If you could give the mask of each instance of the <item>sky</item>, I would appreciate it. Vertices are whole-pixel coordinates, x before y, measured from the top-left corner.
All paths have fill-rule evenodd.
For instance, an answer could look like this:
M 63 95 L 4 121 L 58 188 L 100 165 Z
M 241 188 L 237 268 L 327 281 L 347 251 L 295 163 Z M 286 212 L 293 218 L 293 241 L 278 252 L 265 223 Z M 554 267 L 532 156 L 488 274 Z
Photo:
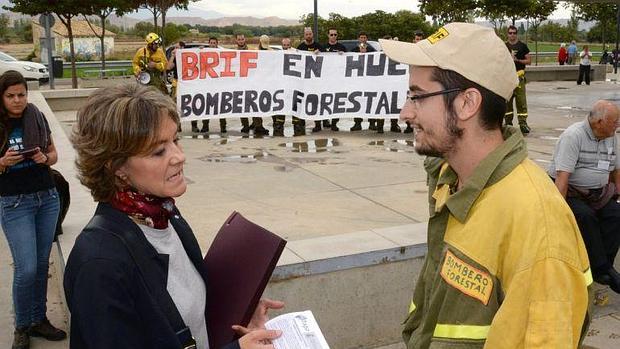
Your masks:
M 191 4 L 205 10 L 214 11 L 221 13 L 228 16 L 247 16 L 262 17 L 275 16 L 287 19 L 299 19 L 301 15 L 314 12 L 314 0 L 238 0 L 230 1 L 202 0 Z M 419 1 L 411 0 L 318 0 L 318 8 L 319 16 L 327 18 L 330 12 L 338 13 L 347 17 L 352 17 L 379 10 L 392 13 L 399 10 L 405 9 L 418 12 Z M 566 18 L 570 17 L 570 12 L 562 8 L 554 13 L 550 18 Z

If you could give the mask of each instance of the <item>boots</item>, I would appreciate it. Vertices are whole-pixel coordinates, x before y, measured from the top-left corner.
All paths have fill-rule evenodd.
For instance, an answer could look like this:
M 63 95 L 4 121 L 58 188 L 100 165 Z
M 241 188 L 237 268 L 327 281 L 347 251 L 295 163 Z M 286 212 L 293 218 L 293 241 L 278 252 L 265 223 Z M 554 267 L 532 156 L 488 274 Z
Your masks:
M 320 132 L 322 129 L 321 125 L 321 121 L 315 121 L 315 126 L 312 130 L 313 133 L 318 132 Z
M 29 335 L 35 337 L 42 337 L 50 341 L 58 341 L 62 340 L 66 338 L 66 332 L 55 327 L 51 324 L 47 318 L 44 318 L 40 323 L 32 325 L 28 331 Z
M 227 123 L 226 119 L 222 118 L 224 119 L 220 119 L 220 133 L 226 133 L 227 131 L 226 126 L 227 128 Z
M 14 331 L 14 340 L 12 345 L 12 349 L 29 349 L 29 340 L 28 329 L 29 328 L 26 327 L 22 328 L 16 328 Z
M 401 132 L 401 129 L 399 125 L 398 124 L 398 120 L 394 119 L 392 119 L 391 122 L 390 132 L 399 133 Z
M 413 129 L 409 123 L 407 121 L 406 126 L 407 124 L 406 128 L 403 133 L 413 133 Z
M 239 131 L 242 133 L 249 133 L 250 129 L 249 123 L 249 119 L 247 118 L 240 118 L 242 126 L 241 130 Z
M 200 129 L 198 127 L 198 121 L 194 120 L 195 121 L 191 121 L 191 129 L 193 133 L 199 133 L 200 131 Z
M 299 124 L 295 124 L 294 127 L 294 136 L 303 136 L 306 134 L 304 125 Z
M 340 120 L 336 118 L 331 121 L 331 127 L 330 125 L 331 130 L 335 132 L 339 131 L 339 127 L 338 129 L 337 122 Z
M 353 125 L 350 129 L 350 131 L 358 131 L 362 130 L 361 120 L 360 118 L 358 122 L 358 120 L 356 117 L 355 121 L 354 126 Z
M 384 124 L 385 120 L 383 119 L 377 119 L 376 122 L 376 127 L 377 133 L 382 134 L 384 133 Z

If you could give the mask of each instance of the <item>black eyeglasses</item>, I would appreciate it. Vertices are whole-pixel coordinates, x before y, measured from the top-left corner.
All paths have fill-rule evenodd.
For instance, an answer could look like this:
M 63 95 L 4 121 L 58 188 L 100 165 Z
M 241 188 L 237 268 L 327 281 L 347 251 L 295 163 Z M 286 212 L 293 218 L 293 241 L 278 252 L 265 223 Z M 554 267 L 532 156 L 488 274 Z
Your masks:
M 332 33 L 331 33 L 330 32 L 329 36 L 338 36 L 337 32 L 336 34 Z
M 517 33 L 518 32 L 510 31 L 507 33 L 510 34 L 516 35 Z
M 463 89 L 459 88 L 453 88 L 449 89 L 443 90 L 432 92 L 424 94 L 412 95 L 413 91 L 407 91 L 407 99 L 411 100 L 416 107 L 418 106 L 420 100 L 430 97 L 440 95 L 461 91 Z

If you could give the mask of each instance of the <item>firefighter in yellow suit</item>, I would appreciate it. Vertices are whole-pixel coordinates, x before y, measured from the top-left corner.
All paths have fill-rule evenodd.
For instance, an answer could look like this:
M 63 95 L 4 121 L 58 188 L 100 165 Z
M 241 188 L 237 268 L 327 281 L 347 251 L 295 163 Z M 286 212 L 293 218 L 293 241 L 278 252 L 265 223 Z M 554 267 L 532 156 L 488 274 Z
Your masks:
M 400 118 L 411 123 L 415 133 L 415 152 L 428 156 L 425 162 L 429 192 L 428 250 L 408 308 L 408 315 L 404 323 L 403 336 L 408 349 L 577 349 L 586 335 L 589 322 L 589 300 L 593 280 L 583 239 L 571 210 L 545 171 L 528 158 L 526 142 L 520 130 L 511 126 L 501 127 L 506 104 L 519 82 L 512 56 L 493 29 L 469 23 L 449 23 L 427 38 L 415 44 L 379 39 L 387 58 L 409 65 L 408 93 Z
M 138 77 L 140 73 L 145 72 L 149 74 L 150 78 L 148 85 L 154 86 L 168 96 L 168 93 L 165 82 L 165 76 L 167 61 L 164 51 L 160 46 L 162 42 L 161 38 L 155 33 L 149 33 L 145 38 L 146 46 L 138 49 L 132 61 L 133 70 L 134 76 Z

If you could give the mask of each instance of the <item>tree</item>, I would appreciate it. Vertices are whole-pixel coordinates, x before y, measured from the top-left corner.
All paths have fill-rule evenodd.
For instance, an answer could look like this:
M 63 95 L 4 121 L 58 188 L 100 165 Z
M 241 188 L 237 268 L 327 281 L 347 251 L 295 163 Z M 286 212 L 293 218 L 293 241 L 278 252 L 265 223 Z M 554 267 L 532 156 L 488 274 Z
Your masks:
M 576 3 L 573 7 L 578 18 L 585 21 L 597 21 L 601 36 L 600 40 L 603 44 L 603 49 L 605 49 L 606 42 L 608 29 L 612 29 L 611 31 L 613 34 L 613 30 L 611 24 L 615 24 L 616 21 L 618 5 L 611 3 Z
M 160 33 L 162 37 L 162 41 L 166 42 L 165 41 L 165 30 L 162 29 L 166 27 L 166 16 L 167 12 L 170 8 L 174 7 L 178 9 L 182 9 L 187 10 L 190 0 L 143 0 L 138 0 L 141 6 L 139 7 L 149 10 L 153 15 L 153 23 L 156 34 L 158 31 L 158 27 L 157 20 L 160 16 L 162 19 L 162 24 L 161 26 L 162 30 Z M 197 0 L 191 0 L 192 1 L 199 1 Z
M 105 57 L 105 44 L 104 42 L 106 29 L 107 19 L 113 12 L 120 16 L 137 8 L 136 5 L 124 0 L 89 0 L 86 5 L 88 13 L 91 13 L 98 17 L 100 21 L 101 31 L 100 33 L 94 28 L 88 16 L 84 16 L 93 33 L 100 39 L 102 70 L 102 77 L 105 73 L 106 66 Z
M 513 26 L 518 18 L 523 18 L 527 10 L 531 3 L 531 1 L 499 0 L 479 0 L 479 13 L 493 23 L 496 30 L 502 31 L 503 24 L 508 19 L 510 19 Z
M 478 0 L 420 0 L 420 12 L 424 14 L 432 17 L 434 21 L 441 25 L 445 23 L 457 21 L 466 22 L 471 22 L 475 17 L 475 12 L 478 7 Z
M 538 52 L 538 37 L 537 32 L 538 28 L 543 21 L 547 19 L 549 15 L 555 11 L 556 7 L 556 3 L 552 0 L 529 0 L 529 5 L 526 9 L 524 16 L 531 24 L 533 28 L 535 34 L 535 52 Z M 538 55 L 536 55 L 535 60 L 535 66 L 538 62 Z
M 3 13 L 4 14 L 0 14 L 0 41 L 7 43 L 9 42 L 8 34 L 9 30 L 9 18 L 7 14 Z
M 34 16 L 45 13 L 54 13 L 67 29 L 69 37 L 70 49 L 70 55 L 72 71 L 72 87 L 77 89 L 77 75 L 75 63 L 75 51 L 72 26 L 72 19 L 80 14 L 89 14 L 89 10 L 85 1 L 81 0 L 54 0 L 54 5 L 50 6 L 50 0 L 8 0 L 14 6 L 4 6 L 4 9 L 14 12 L 18 12 Z

